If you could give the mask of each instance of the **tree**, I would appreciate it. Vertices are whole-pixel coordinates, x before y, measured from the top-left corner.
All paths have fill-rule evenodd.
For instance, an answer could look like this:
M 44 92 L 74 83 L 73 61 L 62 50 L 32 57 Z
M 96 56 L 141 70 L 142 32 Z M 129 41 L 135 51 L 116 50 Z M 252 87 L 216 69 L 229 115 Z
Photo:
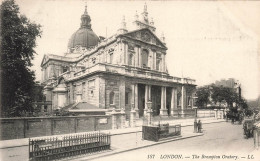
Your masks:
M 213 83 L 212 85 L 201 87 L 197 89 L 197 93 L 198 99 L 197 101 L 198 107 L 205 107 L 209 104 L 215 104 L 225 102 L 227 103 L 228 107 L 233 107 L 233 103 L 236 103 L 236 105 L 244 109 L 248 107 L 246 102 L 244 98 L 240 98 L 239 95 L 234 88 L 230 88 L 221 86 L 215 86 Z
M 210 91 L 208 86 L 206 86 L 198 88 L 196 93 L 198 98 L 197 101 L 197 105 L 199 108 L 204 107 L 206 107 L 209 102 L 210 102 L 209 97 L 210 99 Z
M 2 13 L 1 22 L 1 40 L 1 54 L 1 79 L 1 115 L 10 117 L 17 116 L 21 116 L 22 112 L 27 112 L 32 110 L 32 103 L 33 89 L 35 85 L 35 76 L 34 72 L 29 69 L 32 65 L 31 61 L 36 53 L 34 49 L 36 46 L 36 38 L 41 36 L 40 25 L 30 22 L 25 16 L 20 14 L 18 5 L 15 4 L 14 0 L 4 0 L 1 5 L 1 15 Z
M 239 96 L 238 95 L 233 88 L 231 88 L 220 86 L 221 87 L 212 85 L 211 88 L 212 93 L 211 97 L 214 103 L 220 102 L 224 101 L 227 102 L 228 106 L 231 107 L 232 107 L 234 102 L 237 103 L 238 103 L 239 99 Z

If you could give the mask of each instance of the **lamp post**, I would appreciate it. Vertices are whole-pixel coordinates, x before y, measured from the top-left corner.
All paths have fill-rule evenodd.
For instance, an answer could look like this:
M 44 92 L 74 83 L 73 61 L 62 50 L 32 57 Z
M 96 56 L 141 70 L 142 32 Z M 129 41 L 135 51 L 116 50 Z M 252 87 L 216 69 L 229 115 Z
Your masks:
M 197 105 L 196 107 L 197 103 L 196 102 L 198 97 L 194 96 L 196 97 L 193 97 L 193 109 L 195 109 L 195 113 L 194 124 L 194 133 L 197 133 L 198 131 L 197 117 Z

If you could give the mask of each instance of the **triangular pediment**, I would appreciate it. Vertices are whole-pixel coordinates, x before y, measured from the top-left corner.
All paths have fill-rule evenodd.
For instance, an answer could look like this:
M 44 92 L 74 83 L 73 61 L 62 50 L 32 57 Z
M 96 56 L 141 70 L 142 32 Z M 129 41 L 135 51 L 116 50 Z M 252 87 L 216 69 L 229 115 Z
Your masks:
M 162 48 L 168 49 L 167 48 L 163 42 L 149 29 L 147 28 L 142 28 L 144 29 L 140 29 L 136 30 L 123 34 L 123 36 L 129 37 L 133 39 L 140 40 L 144 42 L 158 46 Z
M 41 66 L 43 66 L 49 59 L 48 55 L 44 55 L 43 60 L 42 58 Z

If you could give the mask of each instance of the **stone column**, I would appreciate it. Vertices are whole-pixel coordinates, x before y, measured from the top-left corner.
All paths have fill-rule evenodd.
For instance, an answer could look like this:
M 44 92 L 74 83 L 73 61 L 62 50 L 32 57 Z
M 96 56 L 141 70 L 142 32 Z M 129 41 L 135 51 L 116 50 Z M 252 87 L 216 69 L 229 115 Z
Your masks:
M 174 110 L 177 110 L 177 89 L 176 88 L 172 88 L 171 97 L 171 115 L 174 116 L 176 114 Z
M 161 92 L 161 104 L 160 115 L 163 116 L 167 116 L 168 114 L 167 115 L 166 102 L 166 87 L 163 87 L 162 85 Z
M 148 101 L 151 101 L 151 85 L 149 85 L 148 88 Z
M 135 116 L 136 112 L 133 108 L 130 112 L 130 127 L 135 127 L 136 125 L 135 117 L 137 116 Z
M 119 107 L 117 108 L 124 108 L 125 110 L 125 79 L 121 77 L 120 79 L 119 90 Z
M 165 72 L 165 56 L 163 52 L 161 55 L 162 60 L 161 67 L 161 71 L 164 72 Z
M 125 45 L 123 41 L 120 42 L 121 50 L 121 64 L 125 64 Z
M 185 114 L 184 111 L 186 107 L 186 90 L 184 84 L 182 87 L 181 103 L 181 117 L 184 117 Z
M 151 125 L 152 125 L 152 109 L 148 109 L 147 114 L 148 126 Z
M 152 58 L 153 54 L 152 50 L 149 50 L 148 57 L 148 67 L 150 67 L 150 69 L 153 69 L 153 65 Z
M 135 84 L 134 87 L 134 92 L 135 102 L 134 102 L 136 114 L 136 118 L 139 118 L 139 114 L 138 101 L 138 84 Z
M 157 69 L 156 68 L 156 51 L 153 51 L 153 70 Z
M 112 129 L 117 129 L 117 125 L 116 120 L 117 120 L 116 116 L 116 112 L 114 107 L 111 113 L 112 117 Z
M 145 85 L 145 103 L 144 116 L 146 116 L 148 108 L 147 105 L 148 99 L 149 101 L 149 85 Z
M 125 110 L 122 108 L 120 113 L 121 115 L 121 128 L 125 128 L 125 124 L 126 118 Z

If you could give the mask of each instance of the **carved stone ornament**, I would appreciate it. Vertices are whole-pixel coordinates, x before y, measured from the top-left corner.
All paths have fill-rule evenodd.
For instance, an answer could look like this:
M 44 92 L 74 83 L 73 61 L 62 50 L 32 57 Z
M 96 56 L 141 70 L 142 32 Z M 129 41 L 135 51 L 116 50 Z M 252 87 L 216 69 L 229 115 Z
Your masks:
M 92 59 L 92 63 L 95 64 L 96 62 L 96 58 L 94 56 Z
M 147 32 L 142 32 L 141 35 L 141 39 L 147 42 L 150 42 L 151 40 L 151 35 Z

